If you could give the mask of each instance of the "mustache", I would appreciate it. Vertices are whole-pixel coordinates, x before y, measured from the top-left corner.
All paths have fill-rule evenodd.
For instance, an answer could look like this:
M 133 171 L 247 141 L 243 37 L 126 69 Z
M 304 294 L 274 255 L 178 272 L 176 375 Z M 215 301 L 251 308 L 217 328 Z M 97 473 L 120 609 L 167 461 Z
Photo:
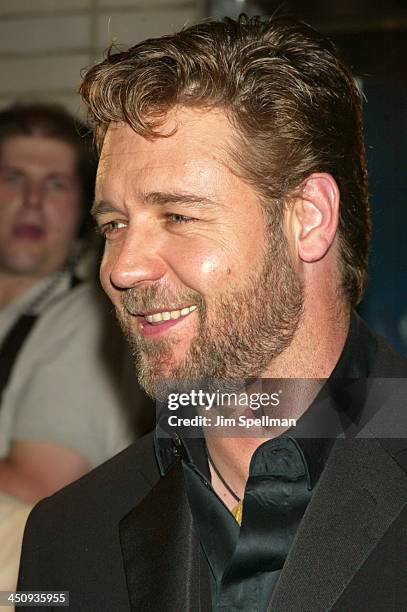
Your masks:
M 196 304 L 202 309 L 204 305 L 202 297 L 196 292 L 191 290 L 185 290 L 180 293 L 174 293 L 165 287 L 152 285 L 144 288 L 131 288 L 127 289 L 121 294 L 120 301 L 123 308 L 131 315 L 139 315 L 151 311 L 177 310 L 189 305 Z

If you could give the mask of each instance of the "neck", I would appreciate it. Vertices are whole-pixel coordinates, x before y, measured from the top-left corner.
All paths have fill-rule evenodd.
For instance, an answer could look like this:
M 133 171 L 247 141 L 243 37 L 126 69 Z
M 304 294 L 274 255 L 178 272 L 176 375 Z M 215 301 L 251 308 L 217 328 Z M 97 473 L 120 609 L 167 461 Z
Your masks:
M 341 302 L 333 302 L 327 303 L 322 300 L 318 303 L 314 303 L 313 309 L 305 308 L 302 318 L 290 346 L 274 359 L 263 373 L 263 378 L 328 378 L 332 372 L 342 352 L 348 332 L 350 319 L 350 310 Z
M 240 499 L 243 499 L 245 487 L 248 476 L 251 457 L 257 447 L 265 441 L 265 439 L 260 440 L 244 438 L 228 438 L 208 437 L 206 441 L 208 452 L 220 473 L 229 486 Z M 237 503 L 233 496 L 229 493 L 211 465 L 209 464 L 212 485 L 215 491 L 229 510 L 233 509 Z
M 313 302 L 313 309 L 305 307 L 303 317 L 290 346 L 274 360 L 262 375 L 263 378 L 288 378 L 321 379 L 329 377 L 338 361 L 344 346 L 348 331 L 350 318 L 350 310 L 336 300 L 327 305 L 321 298 Z M 249 472 L 250 460 L 256 448 L 266 441 L 267 436 L 259 438 L 224 438 L 212 437 L 207 439 L 208 451 L 223 477 L 238 496 L 242 498 Z M 304 399 L 283 417 L 298 419 L 307 410 L 319 388 L 316 383 L 315 395 L 304 393 Z M 230 510 L 236 505 L 235 500 L 228 494 L 216 474 L 211 470 L 214 489 Z M 273 437 L 280 435 L 285 429 L 273 430 Z
M 5 306 L 13 301 L 15 298 L 31 289 L 35 285 L 44 279 L 44 276 L 32 276 L 4 274 L 0 274 L 0 308 Z

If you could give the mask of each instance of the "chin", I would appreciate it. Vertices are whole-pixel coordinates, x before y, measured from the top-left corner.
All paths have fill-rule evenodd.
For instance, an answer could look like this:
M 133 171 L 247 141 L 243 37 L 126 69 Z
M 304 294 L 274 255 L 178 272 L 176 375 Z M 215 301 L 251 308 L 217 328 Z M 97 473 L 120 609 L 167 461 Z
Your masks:
M 177 380 L 177 389 L 179 385 L 177 377 L 177 370 L 178 363 L 175 361 L 169 361 L 164 364 L 162 362 L 158 364 L 147 363 L 144 361 L 137 364 L 138 378 L 139 383 L 141 386 L 150 397 L 155 400 L 166 399 L 172 387 L 174 387 L 174 381 Z
M 38 276 L 42 275 L 42 267 L 39 265 L 35 265 L 32 261 L 28 262 L 23 262 L 13 261 L 11 265 L 8 268 L 11 273 L 16 275 L 27 276 L 27 277 L 32 276 Z

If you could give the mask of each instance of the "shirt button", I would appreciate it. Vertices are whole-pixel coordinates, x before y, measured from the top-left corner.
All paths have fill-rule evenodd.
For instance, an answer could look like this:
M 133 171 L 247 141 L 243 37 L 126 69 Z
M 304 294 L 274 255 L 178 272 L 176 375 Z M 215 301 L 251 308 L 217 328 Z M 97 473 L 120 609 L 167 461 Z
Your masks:
M 181 455 L 181 441 L 178 435 L 179 434 L 174 434 L 173 439 L 173 452 L 176 457 L 180 457 Z

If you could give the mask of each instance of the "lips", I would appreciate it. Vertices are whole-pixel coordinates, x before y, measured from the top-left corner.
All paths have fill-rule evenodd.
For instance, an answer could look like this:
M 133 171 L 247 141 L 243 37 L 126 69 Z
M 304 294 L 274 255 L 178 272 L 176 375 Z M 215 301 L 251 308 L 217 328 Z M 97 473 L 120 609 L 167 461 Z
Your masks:
M 13 236 L 19 239 L 38 240 L 42 239 L 45 235 L 45 230 L 41 226 L 33 224 L 27 223 L 20 223 L 14 227 L 13 232 Z
M 144 336 L 153 336 L 161 333 L 178 324 L 195 311 L 197 307 L 198 306 L 194 305 L 177 310 L 167 310 L 144 315 L 137 315 L 140 322 L 140 328 Z

